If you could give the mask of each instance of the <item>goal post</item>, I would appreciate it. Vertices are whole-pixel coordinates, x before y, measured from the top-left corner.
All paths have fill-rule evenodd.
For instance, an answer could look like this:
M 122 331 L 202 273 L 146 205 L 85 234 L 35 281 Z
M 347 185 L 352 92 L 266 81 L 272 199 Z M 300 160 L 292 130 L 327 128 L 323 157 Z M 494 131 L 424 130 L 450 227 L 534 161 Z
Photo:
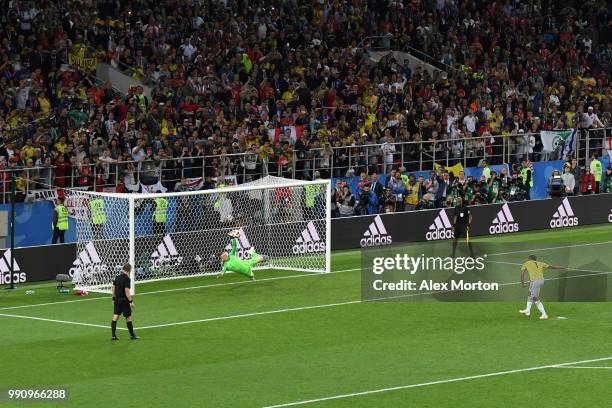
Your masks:
M 74 190 L 66 191 L 66 205 L 70 213 L 76 220 L 77 250 L 70 274 L 77 289 L 105 292 L 111 292 L 113 279 L 127 262 L 132 266 L 132 293 L 138 283 L 218 274 L 223 266 L 218 255 L 223 251 L 232 249 L 228 231 L 237 230 L 241 233 L 237 241 L 237 256 L 245 259 L 250 257 L 250 248 L 267 257 L 267 261 L 254 269 L 272 269 L 322 273 L 330 272 L 331 210 L 331 186 L 329 180 L 301 181 L 269 176 L 237 186 L 207 190 L 144 194 L 97 193 Z

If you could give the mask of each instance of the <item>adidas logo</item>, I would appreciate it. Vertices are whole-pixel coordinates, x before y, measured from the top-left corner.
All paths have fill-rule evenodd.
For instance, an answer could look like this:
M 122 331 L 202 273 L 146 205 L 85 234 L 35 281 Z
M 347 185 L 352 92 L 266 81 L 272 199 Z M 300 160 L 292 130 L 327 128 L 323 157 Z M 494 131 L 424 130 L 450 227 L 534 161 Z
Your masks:
M 370 247 L 375 246 L 388 245 L 392 243 L 392 237 L 388 234 L 379 214 L 374 219 L 374 221 L 369 225 L 368 230 L 364 232 L 363 237 L 360 241 L 361 247 Z
M 429 226 L 429 230 L 426 234 L 426 240 L 436 240 L 449 239 L 454 238 L 454 232 L 450 221 L 444 209 L 442 209 L 435 218 L 433 223 Z
M 324 241 L 322 241 L 312 221 L 310 221 L 307 225 L 305 229 L 301 232 L 301 236 L 296 239 L 296 244 L 292 248 L 293 254 L 301 254 L 308 253 L 321 252 L 325 250 L 326 244 Z
M 550 222 L 550 228 L 558 228 L 571 226 L 575 226 L 579 225 L 579 219 L 575 215 L 572 209 L 568 198 L 564 198 L 561 204 L 558 209 L 553 215 L 553 217 Z
M 6 284 L 10 284 L 11 280 L 10 272 L 11 258 L 11 250 L 7 249 L 0 260 L 0 285 Z M 26 276 L 25 272 L 21 272 L 21 270 L 15 258 L 13 258 L 13 265 L 14 269 L 12 279 L 13 277 L 13 283 L 22 283 L 26 282 Z
M 178 252 L 170 235 L 165 235 L 161 243 L 158 245 L 156 250 L 152 253 L 151 257 L 151 261 L 152 267 L 174 266 L 178 266 L 182 264 L 183 258 L 179 256 Z
M 86 277 L 96 274 L 105 273 L 108 269 L 107 265 L 102 262 L 92 242 L 88 242 L 82 251 L 78 254 L 77 258 L 73 263 L 73 267 L 70 269 L 69 274 L 75 283 L 80 282 Z
M 236 251 L 236 255 L 241 259 L 249 259 L 252 255 L 248 252 L 252 247 L 243 229 L 240 227 L 239 232 L 238 243 Z M 232 248 L 231 241 L 225 248 L 226 251 L 231 251 Z
M 612 223 L 612 208 L 611 211 L 609 215 L 608 216 L 608 222 L 611 223 Z
M 508 204 L 503 204 L 501 209 L 493 220 L 492 224 L 489 228 L 489 234 L 499 234 L 504 233 L 515 232 L 519 231 L 519 225 L 514 219 L 512 215 Z

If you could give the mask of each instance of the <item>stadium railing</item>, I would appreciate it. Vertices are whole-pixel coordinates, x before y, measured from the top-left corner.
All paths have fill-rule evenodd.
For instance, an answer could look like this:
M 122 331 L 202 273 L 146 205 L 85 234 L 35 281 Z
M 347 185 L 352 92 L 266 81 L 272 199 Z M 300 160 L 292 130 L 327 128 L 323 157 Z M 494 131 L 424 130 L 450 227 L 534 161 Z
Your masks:
M 404 167 L 407 172 L 435 170 L 434 164 L 449 167 L 460 164 L 465 168 L 478 166 L 484 158 L 491 164 L 518 163 L 524 155 L 524 145 L 521 141 L 523 134 L 513 134 L 506 136 L 495 136 L 496 140 L 502 140 L 493 148 L 487 150 L 486 145 L 491 136 L 486 136 L 455 140 L 404 142 L 321 148 L 311 149 L 307 152 L 292 151 L 288 160 L 269 159 L 253 152 L 157 159 L 142 161 L 114 161 L 110 163 L 89 163 L 75 166 L 75 170 L 58 176 L 56 166 L 40 167 L 13 167 L 0 169 L 0 193 L 9 192 L 11 173 L 18 178 L 17 191 L 24 200 L 32 191 L 60 188 L 88 188 L 97 191 L 114 191 L 119 184 L 127 188 L 136 188 L 141 184 L 155 184 L 160 181 L 169 190 L 184 177 L 191 180 L 211 176 L 236 176 L 238 181 L 242 182 L 268 175 L 275 175 L 296 178 L 312 178 L 317 171 L 323 177 L 345 177 L 352 172 L 367 168 L 368 172 L 386 173 L 393 167 Z M 589 162 L 592 153 L 605 157 L 612 153 L 612 127 L 586 130 L 582 131 L 574 154 L 583 164 Z M 534 153 L 531 158 L 533 162 L 562 159 L 552 153 Z M 384 153 L 392 145 L 394 150 L 392 163 L 386 163 Z M 455 145 L 461 142 L 461 149 L 447 148 L 448 144 Z M 2 194 L 2 203 L 7 203 L 8 195 Z
M 594 128 L 582 131 L 584 139 L 584 147 L 578 152 L 580 161 L 587 164 L 594 152 L 599 156 L 604 156 L 609 155 L 612 159 L 612 127 L 605 128 Z

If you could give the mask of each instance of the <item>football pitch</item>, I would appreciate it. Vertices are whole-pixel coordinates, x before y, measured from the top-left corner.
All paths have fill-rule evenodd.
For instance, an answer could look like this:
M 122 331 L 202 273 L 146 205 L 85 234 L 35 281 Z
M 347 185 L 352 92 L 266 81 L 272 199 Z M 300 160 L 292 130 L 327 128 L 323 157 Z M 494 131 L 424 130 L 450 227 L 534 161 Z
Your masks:
M 361 301 L 360 250 L 333 252 L 331 274 L 318 274 L 273 270 L 259 271 L 253 283 L 231 273 L 218 280 L 213 277 L 183 279 L 138 285 L 133 318 L 139 341 L 130 341 L 123 317 L 118 324 L 119 342 L 110 342 L 111 299 L 108 295 L 92 294 L 84 298 L 57 293 L 54 283 L 20 285 L 15 291 L 0 291 L 1 390 L 68 388 L 68 400 L 61 402 L 40 402 L 40 406 L 109 407 L 273 407 L 296 406 L 321 407 L 609 407 L 612 378 L 612 309 L 607 302 L 612 274 L 612 226 L 604 225 L 476 238 L 473 243 L 493 244 L 498 251 L 489 255 L 490 267 L 517 301 L 439 302 L 434 295 L 408 301 Z M 568 272 L 547 271 L 549 290 L 541 294 L 550 319 L 542 322 L 535 306 L 529 319 L 517 313 L 525 306 L 527 290 L 520 287 L 520 265 L 530 253 L 544 261 L 569 267 Z M 592 301 L 552 301 L 552 289 L 558 295 L 560 284 L 569 294 L 576 285 L 596 292 Z M 4 396 L 0 397 L 0 405 L 21 406 Z M 450 248 L 450 241 L 437 243 Z M 403 244 L 398 249 L 421 244 Z

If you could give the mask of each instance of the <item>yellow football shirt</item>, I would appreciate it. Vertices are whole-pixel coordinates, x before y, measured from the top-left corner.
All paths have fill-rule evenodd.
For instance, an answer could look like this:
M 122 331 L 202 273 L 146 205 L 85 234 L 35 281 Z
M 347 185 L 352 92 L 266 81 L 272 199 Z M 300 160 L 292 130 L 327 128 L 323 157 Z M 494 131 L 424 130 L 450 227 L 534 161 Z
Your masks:
M 544 279 L 543 273 L 545 269 L 546 269 L 550 266 L 543 262 L 534 261 L 532 260 L 528 260 L 522 266 L 524 270 L 527 270 L 531 281 L 540 279 Z

